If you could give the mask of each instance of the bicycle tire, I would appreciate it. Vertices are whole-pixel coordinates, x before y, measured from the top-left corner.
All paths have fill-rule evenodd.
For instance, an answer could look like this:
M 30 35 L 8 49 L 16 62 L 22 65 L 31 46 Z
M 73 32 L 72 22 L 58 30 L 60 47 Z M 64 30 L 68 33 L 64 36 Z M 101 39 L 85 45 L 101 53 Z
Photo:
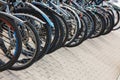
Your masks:
M 3 64 L 5 65 L 0 66 L 0 71 L 3 71 L 9 68 L 16 62 L 19 57 L 22 50 L 22 44 L 21 35 L 19 31 L 15 22 L 15 20 L 10 17 L 5 15 L 5 13 L 1 12 L 0 13 L 0 20 L 1 20 L 7 24 L 8 24 L 10 28 L 14 29 L 15 36 L 17 37 L 16 42 L 16 49 L 13 57 L 11 58 L 13 59 L 9 59 L 11 60 L 6 63 Z M 3 58 L 3 57 L 2 56 L 2 58 Z

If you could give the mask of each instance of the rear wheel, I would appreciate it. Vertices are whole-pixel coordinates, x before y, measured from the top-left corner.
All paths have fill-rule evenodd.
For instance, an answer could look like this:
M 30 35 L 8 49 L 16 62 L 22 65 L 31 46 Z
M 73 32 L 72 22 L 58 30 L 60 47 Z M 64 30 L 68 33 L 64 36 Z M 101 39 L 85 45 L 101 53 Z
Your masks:
M 87 31 L 87 24 L 84 19 L 85 18 L 81 18 L 81 25 L 82 25 L 80 30 L 79 31 L 78 35 L 72 43 L 67 46 L 68 47 L 74 47 L 79 45 L 86 39 Z
M 93 38 L 100 36 L 103 32 L 104 32 L 106 24 L 105 21 L 104 17 L 100 14 L 96 12 L 94 12 L 96 17 L 94 20 L 96 25 L 95 30 L 92 36 L 90 37 Z
M 60 19 L 59 15 L 58 15 L 51 11 L 48 10 L 50 9 L 45 9 L 41 7 L 39 7 L 43 12 L 47 14 L 47 15 L 51 20 L 54 24 L 54 29 L 52 29 L 53 36 L 52 39 L 49 50 L 47 53 L 48 54 L 54 51 L 62 46 L 62 44 L 61 44 L 63 40 L 64 36 L 64 30 L 63 25 L 60 24 L 62 24 Z M 38 7 L 38 6 L 37 5 L 37 7 Z
M 17 60 L 22 50 L 22 45 L 21 36 L 17 27 L 14 22 L 14 20 L 5 15 L 3 14 L 5 13 L 0 13 L 0 71 L 6 70 L 7 69 L 11 67 Z
M 108 12 L 107 12 L 104 14 L 109 16 L 106 17 L 107 22 L 107 26 L 103 34 L 104 35 L 109 33 L 113 30 L 114 24 L 114 19 L 110 13 Z
M 63 9 L 67 12 L 69 16 L 69 20 L 66 20 L 67 22 L 69 32 L 68 35 L 69 35 L 68 38 L 67 43 L 66 41 L 65 46 L 70 45 L 68 44 L 72 43 L 72 40 L 73 42 L 76 37 L 78 33 L 80 28 L 81 28 L 81 24 L 80 19 L 77 13 L 75 13 L 75 11 L 70 8 L 66 6 L 62 6 L 62 10 Z
M 96 25 L 95 27 L 95 22 L 94 21 L 92 12 L 88 11 L 87 12 L 83 12 L 83 18 L 84 18 L 87 25 L 86 24 L 87 28 L 87 32 L 86 39 L 91 37 L 91 36 L 95 31 Z
M 41 47 L 39 46 L 41 45 L 40 42 L 40 38 L 36 30 L 33 26 L 33 25 L 27 22 L 23 25 L 19 27 L 21 28 L 19 29 L 22 36 L 22 51 L 20 56 L 17 61 L 10 69 L 13 70 L 20 70 L 25 69 L 32 65 L 36 60 L 39 55 L 40 53 L 41 55 L 40 51 Z
M 43 44 L 39 46 L 41 46 L 40 52 L 41 50 L 41 53 L 38 57 L 38 59 L 40 59 L 47 53 L 50 48 L 51 41 L 52 35 L 52 29 L 51 28 L 41 14 L 34 10 L 35 9 L 27 8 L 20 8 L 13 11 L 16 13 L 24 13 L 32 15 L 40 19 L 40 20 L 44 20 L 43 21 L 47 23 L 45 24 L 43 24 L 43 25 L 39 27 L 39 26 L 38 24 L 39 29 L 35 29 L 39 32 L 39 36 L 41 40 L 41 44 Z

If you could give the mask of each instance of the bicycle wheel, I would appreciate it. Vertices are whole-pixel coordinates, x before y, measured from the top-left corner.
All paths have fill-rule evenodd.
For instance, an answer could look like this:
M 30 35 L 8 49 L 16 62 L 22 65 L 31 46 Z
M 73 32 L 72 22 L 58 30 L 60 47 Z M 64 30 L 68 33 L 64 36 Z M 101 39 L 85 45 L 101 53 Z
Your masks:
M 10 69 L 13 70 L 20 70 L 25 69 L 32 65 L 36 60 L 39 54 L 41 54 L 40 51 L 41 47 L 39 46 L 41 45 L 40 42 L 40 38 L 36 30 L 33 25 L 27 22 L 23 25 L 17 26 L 20 27 L 19 29 L 22 36 L 22 51 L 20 56 L 16 62 Z
M 106 18 L 107 20 L 107 27 L 104 32 L 103 35 L 110 33 L 113 29 L 114 25 L 114 19 L 110 13 L 108 11 L 106 15 L 108 14 L 108 17 Z
M 58 40 L 54 46 L 50 48 L 52 49 L 49 50 L 49 54 L 50 53 L 58 49 L 63 46 L 65 42 L 64 41 L 65 37 L 66 39 L 66 28 L 64 23 L 60 17 L 61 16 L 55 15 L 54 14 L 55 21 L 56 19 L 57 27 L 59 27 L 60 31 L 59 33 L 59 37 Z
M 114 19 L 114 27 L 116 27 L 116 26 L 119 22 L 119 17 L 120 15 L 118 11 L 112 8 L 110 8 L 107 6 L 101 6 L 108 11 L 109 11 L 109 12 L 112 16 Z
M 5 13 L 1 12 L 0 12 L 0 71 L 6 70 L 7 69 L 11 67 L 17 60 L 22 50 L 22 45 L 21 36 L 14 20 L 15 19 L 10 18 L 10 17 L 5 15 Z
M 58 16 L 62 19 L 61 22 L 63 22 L 63 26 L 62 26 L 64 29 L 63 33 L 64 31 L 64 38 L 61 44 L 63 45 L 61 46 L 64 46 L 68 38 L 68 26 L 66 21 L 63 15 L 62 15 L 58 13 L 53 9 L 39 2 L 34 2 L 31 4 L 33 4 L 39 8 L 40 9 L 44 11 L 48 10 L 46 11 L 48 11 L 46 14 L 49 12 L 53 12 L 52 13 L 57 15 Z
M 26 8 L 20 8 L 13 11 L 16 13 L 24 13 L 29 14 L 38 18 L 41 20 L 44 20 L 42 21 L 46 22 L 46 24 L 43 24 L 40 28 L 38 24 L 39 29 L 35 29 L 38 30 L 39 34 L 39 35 L 41 39 L 40 41 L 42 41 L 41 44 L 43 44 L 39 46 L 41 46 L 40 52 L 41 50 L 41 53 L 38 57 L 38 59 L 41 59 L 48 51 L 50 47 L 52 35 L 52 30 L 50 26 L 49 26 L 42 16 L 43 15 L 41 15 L 36 11 L 34 9 Z
M 119 22 L 120 24 L 120 12 L 118 11 L 117 10 L 117 15 L 114 17 L 117 18 L 117 21 L 114 26 L 113 30 L 117 30 L 120 29 Z
M 101 34 L 105 31 L 105 27 L 106 25 L 105 20 L 103 16 L 97 12 L 94 12 L 95 16 L 96 16 L 94 20 L 96 25 L 95 30 L 91 37 L 92 38 L 99 37 L 97 36 L 103 35 Z
M 60 34 L 61 36 L 60 40 L 56 43 L 55 47 L 51 48 L 51 49 L 48 54 L 56 50 L 56 49 L 60 49 L 58 48 L 63 47 L 67 40 L 68 35 L 66 34 L 68 34 L 68 30 L 64 21 L 63 20 L 62 15 L 61 17 L 56 15 L 55 14 L 56 18 L 56 22 L 57 21 L 59 26 L 57 27 L 60 27 L 62 31 L 61 32 Z
M 63 17 L 64 16 L 56 16 L 58 23 L 62 30 L 62 31 L 63 32 L 59 33 L 63 35 L 63 39 L 60 40 L 60 42 L 58 42 L 56 46 L 60 46 L 59 45 L 63 47 L 64 47 L 66 42 L 67 42 L 68 38 L 68 28 L 67 23 Z M 61 43 L 61 41 L 62 41 L 62 42 Z
M 58 17 L 59 15 L 54 12 L 54 11 L 50 9 L 46 6 L 44 7 L 45 6 L 41 4 L 37 4 L 33 3 L 33 4 L 45 13 L 51 20 L 54 24 L 54 31 L 52 31 L 54 34 L 53 40 L 50 45 L 49 51 L 46 53 L 48 54 L 54 51 L 62 46 L 62 44 L 61 44 L 64 38 L 64 28 L 61 26 L 59 25 L 62 25 L 58 23 L 61 21 L 58 21 Z
M 101 12 L 100 13 L 104 16 L 106 24 L 106 28 L 103 34 L 104 35 L 109 33 L 113 30 L 114 24 L 114 18 L 110 12 L 105 10 L 104 8 L 96 6 L 97 10 Z
M 61 8 L 65 10 L 66 12 L 67 10 L 67 12 L 70 16 L 71 17 L 68 21 L 69 37 L 67 38 L 69 38 L 65 45 L 66 46 L 70 44 L 71 42 L 72 44 L 72 40 L 73 42 L 76 37 L 78 33 L 80 28 L 81 28 L 81 24 L 80 19 L 78 15 L 75 11 L 70 8 L 66 6 L 61 6 Z
M 87 31 L 87 24 L 84 19 L 84 18 L 81 17 L 81 23 L 82 25 L 80 30 L 79 28 L 79 32 L 78 35 L 72 43 L 67 46 L 68 47 L 74 47 L 79 45 L 86 39 Z
M 83 12 L 83 15 L 85 20 L 87 24 L 87 29 L 88 27 L 87 32 L 87 34 L 86 39 L 91 37 L 91 36 L 95 31 L 96 26 L 95 25 L 94 21 L 90 14 L 92 12 L 90 12 L 86 10 L 88 12 Z
M 115 20 L 114 27 L 115 28 L 119 23 L 120 19 L 120 15 L 119 11 L 115 10 L 114 17 L 114 22 Z
M 116 30 L 120 28 L 120 26 L 118 25 L 120 21 L 120 15 L 119 11 L 115 10 L 111 10 L 112 14 L 113 12 L 114 20 L 114 26 L 113 30 Z

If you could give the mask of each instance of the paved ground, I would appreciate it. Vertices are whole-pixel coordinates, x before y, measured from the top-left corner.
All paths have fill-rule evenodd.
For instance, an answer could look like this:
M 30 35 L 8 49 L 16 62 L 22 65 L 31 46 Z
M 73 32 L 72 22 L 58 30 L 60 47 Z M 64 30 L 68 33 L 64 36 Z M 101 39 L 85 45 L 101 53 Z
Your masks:
M 29 68 L 25 70 L 19 71 L 5 71 L 0 73 L 0 80 L 120 80 L 119 76 L 120 72 L 120 30 L 113 32 L 108 35 L 104 36 L 94 39 L 85 41 L 84 43 L 77 47 L 71 48 L 62 48 L 51 54 L 46 56 L 42 59 Z
M 25 70 L 19 71 L 5 71 L 0 73 L 0 80 L 117 80 L 118 77 L 120 73 L 120 30 L 113 32 L 105 36 L 100 37 L 95 39 L 85 41 L 84 43 L 77 47 L 73 48 L 62 48 L 58 50 L 52 54 L 46 56 L 41 60 L 29 68 Z

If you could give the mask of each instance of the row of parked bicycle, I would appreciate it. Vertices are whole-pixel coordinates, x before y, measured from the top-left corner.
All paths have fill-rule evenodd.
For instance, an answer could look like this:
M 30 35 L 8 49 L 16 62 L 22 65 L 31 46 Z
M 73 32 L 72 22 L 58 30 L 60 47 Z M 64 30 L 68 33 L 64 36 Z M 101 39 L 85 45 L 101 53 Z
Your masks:
M 79 45 L 85 40 L 93 38 L 110 33 L 111 31 L 119 28 L 118 24 L 119 24 L 120 13 L 119 15 L 120 8 L 105 0 L 27 0 L 0 0 L 0 71 L 3 71 L 8 69 L 15 70 L 21 70 L 27 68 L 37 61 L 44 57 L 45 54 L 48 54 L 62 47 L 74 47 Z

